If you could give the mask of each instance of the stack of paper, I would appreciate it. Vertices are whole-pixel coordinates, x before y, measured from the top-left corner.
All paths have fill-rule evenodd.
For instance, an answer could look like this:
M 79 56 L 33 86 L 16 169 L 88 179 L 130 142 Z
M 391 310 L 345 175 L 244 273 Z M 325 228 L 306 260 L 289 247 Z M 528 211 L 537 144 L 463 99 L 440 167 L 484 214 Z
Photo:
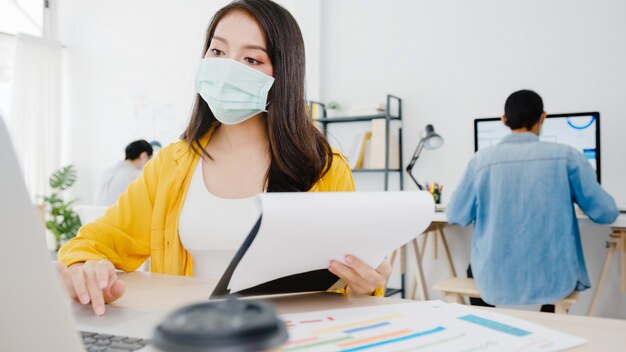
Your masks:
M 284 277 L 328 268 L 331 260 L 345 262 L 345 256 L 349 254 L 358 257 L 370 266 L 376 268 L 390 252 L 413 239 L 428 227 L 434 215 L 434 200 L 428 192 L 339 192 L 311 193 L 296 193 L 268 193 L 259 195 L 262 216 L 259 229 L 249 237 L 240 252 L 246 251 L 229 278 L 228 288 L 233 293 Z

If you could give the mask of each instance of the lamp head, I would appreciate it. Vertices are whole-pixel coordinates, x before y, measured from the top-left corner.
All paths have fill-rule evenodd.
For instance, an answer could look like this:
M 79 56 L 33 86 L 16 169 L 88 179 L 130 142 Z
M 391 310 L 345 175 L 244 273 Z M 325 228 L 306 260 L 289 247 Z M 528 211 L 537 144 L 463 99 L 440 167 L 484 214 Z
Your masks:
M 444 141 L 442 137 L 434 131 L 434 127 L 430 124 L 428 124 L 425 129 L 426 134 L 422 139 L 424 143 L 424 148 L 429 149 L 429 150 L 436 149 L 440 147 L 444 144 Z
M 424 190 L 424 188 L 417 180 L 412 174 L 412 170 L 423 148 L 430 149 L 436 149 L 442 146 L 444 142 L 443 138 L 434 131 L 434 127 L 432 125 L 428 124 L 425 129 L 425 135 L 421 138 L 411 159 L 406 169 L 408 174 L 415 183 L 420 190 Z

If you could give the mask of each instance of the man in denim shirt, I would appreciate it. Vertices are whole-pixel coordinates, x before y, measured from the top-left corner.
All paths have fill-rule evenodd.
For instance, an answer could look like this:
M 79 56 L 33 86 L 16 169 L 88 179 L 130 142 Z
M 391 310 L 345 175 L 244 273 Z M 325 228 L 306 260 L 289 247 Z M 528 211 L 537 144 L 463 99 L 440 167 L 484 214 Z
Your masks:
M 513 132 L 495 146 L 477 152 L 469 164 L 461 182 L 453 195 L 447 211 L 449 223 L 465 226 L 475 223 L 472 241 L 471 267 L 482 298 L 490 304 L 516 305 L 527 304 L 550 304 L 563 299 L 575 290 L 581 291 L 591 287 L 585 264 L 573 201 L 595 222 L 606 224 L 614 222 L 619 213 L 614 199 L 603 190 L 596 180 L 596 173 L 580 152 L 566 145 L 539 141 L 538 135 L 546 115 L 541 98 L 535 92 L 523 90 L 514 93 L 507 99 L 502 120 Z

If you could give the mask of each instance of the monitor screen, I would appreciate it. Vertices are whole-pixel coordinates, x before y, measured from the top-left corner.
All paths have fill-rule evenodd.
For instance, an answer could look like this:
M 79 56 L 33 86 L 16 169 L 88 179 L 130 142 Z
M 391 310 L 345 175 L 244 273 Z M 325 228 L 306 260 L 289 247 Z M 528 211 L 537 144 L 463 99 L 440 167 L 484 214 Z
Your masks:
M 548 115 L 544 123 L 541 131 L 540 140 L 545 141 L 567 144 L 580 151 L 596 171 L 598 182 L 600 182 L 600 114 L 597 112 L 590 112 L 586 113 L 556 114 Z M 497 144 L 503 137 L 511 133 L 510 129 L 502 123 L 501 118 L 480 118 L 474 120 L 474 131 L 475 151 Z

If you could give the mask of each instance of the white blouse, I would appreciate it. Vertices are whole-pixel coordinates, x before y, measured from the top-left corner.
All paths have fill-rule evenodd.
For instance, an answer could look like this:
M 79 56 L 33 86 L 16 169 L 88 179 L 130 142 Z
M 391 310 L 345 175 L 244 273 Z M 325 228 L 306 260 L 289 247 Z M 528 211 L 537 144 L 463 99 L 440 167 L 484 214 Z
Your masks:
M 238 249 L 260 216 L 260 208 L 255 197 L 239 199 L 226 199 L 217 197 L 209 192 L 204 182 L 202 161 L 199 161 L 191 181 L 181 213 L 179 224 L 180 242 L 193 258 L 193 272 L 195 277 L 218 280 L 226 269 Z

